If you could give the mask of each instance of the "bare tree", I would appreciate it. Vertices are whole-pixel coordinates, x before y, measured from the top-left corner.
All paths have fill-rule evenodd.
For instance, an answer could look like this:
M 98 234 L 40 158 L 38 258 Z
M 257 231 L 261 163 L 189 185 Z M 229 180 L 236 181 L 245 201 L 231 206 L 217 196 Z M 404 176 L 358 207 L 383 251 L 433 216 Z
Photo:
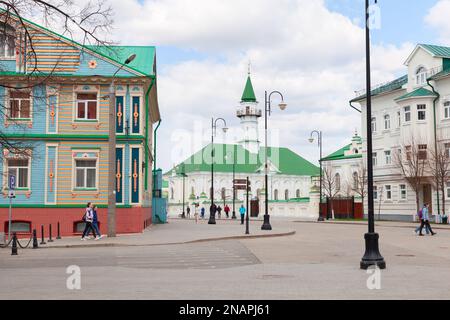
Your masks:
M 329 198 L 331 205 L 331 210 L 333 210 L 333 198 L 340 192 L 341 186 L 339 175 L 335 173 L 331 165 L 328 165 L 323 167 L 322 179 L 322 187 L 326 196 Z M 327 213 L 327 219 L 328 217 L 328 211 Z
M 33 100 L 33 115 L 46 111 L 48 98 L 44 89 L 39 93 L 34 88 L 56 82 L 56 68 L 64 59 L 63 53 L 58 56 L 52 53 L 55 58 L 54 66 L 44 71 L 40 69 L 38 61 L 39 55 L 34 48 L 39 38 L 36 28 L 30 20 L 36 21 L 46 28 L 57 32 L 62 36 L 86 45 L 102 47 L 107 50 L 112 42 L 105 38 L 112 26 L 112 9 L 102 0 L 86 2 L 82 7 L 69 0 L 0 0 L 0 53 L 11 58 L 15 58 L 16 68 L 16 74 L 13 80 L 7 78 L 9 69 L 0 63 L 0 79 L 0 87 L 4 88 L 4 94 L 0 96 L 0 117 L 8 120 L 8 124 L 14 127 L 14 136 L 19 137 L 27 131 L 29 125 L 16 120 L 12 113 L 14 98 L 9 99 L 7 92 L 28 93 Z M 24 154 L 25 150 L 32 148 L 32 143 L 23 139 L 12 139 L 4 132 L 0 132 L 0 147 L 8 153 L 19 154 Z M 21 83 L 20 87 L 16 87 L 16 83 Z M 36 108 L 38 104 L 42 108 Z
M 410 140 L 406 143 L 404 143 L 399 147 L 401 148 L 394 153 L 393 162 L 400 170 L 402 175 L 413 190 L 415 194 L 416 204 L 416 212 L 420 211 L 419 195 L 421 186 L 425 180 L 425 171 L 427 167 L 428 159 L 428 155 L 426 147 L 426 144 L 419 143 L 415 137 L 411 136 Z
M 445 144 L 439 143 L 430 150 L 430 157 L 429 168 L 431 175 L 433 179 L 433 185 L 436 190 L 439 190 L 440 194 L 442 195 L 440 200 L 442 205 L 442 213 L 445 213 L 445 199 L 446 185 L 450 178 L 450 159 L 448 150 L 445 146 Z
M 364 214 L 364 200 L 367 195 L 367 169 L 365 164 L 364 163 L 360 163 L 357 170 L 352 173 L 352 188 L 353 192 L 361 198 L 362 202 L 362 208 Z

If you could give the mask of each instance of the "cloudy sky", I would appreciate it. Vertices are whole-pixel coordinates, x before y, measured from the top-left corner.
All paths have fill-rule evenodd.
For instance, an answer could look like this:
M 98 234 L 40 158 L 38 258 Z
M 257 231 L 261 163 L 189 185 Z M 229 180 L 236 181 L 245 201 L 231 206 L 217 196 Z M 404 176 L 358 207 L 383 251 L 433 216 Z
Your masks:
M 251 64 L 252 78 L 258 100 L 263 108 L 265 90 L 281 90 L 289 106 L 285 111 L 275 110 L 269 120 L 274 140 L 282 146 L 289 147 L 311 161 L 317 164 L 318 148 L 306 142 L 311 130 L 318 129 L 324 131 L 324 154 L 330 153 L 348 143 L 355 130 L 360 128 L 361 117 L 349 107 L 348 101 L 354 97 L 354 91 L 364 89 L 364 0 L 124 0 L 109 0 L 115 11 L 114 33 L 121 44 L 140 45 L 155 45 L 157 50 L 159 103 L 163 121 L 158 132 L 158 166 L 166 170 L 209 142 L 211 117 L 224 117 L 231 129 L 226 138 L 229 143 L 235 138 L 239 121 L 235 114 L 245 83 L 249 60 Z M 450 45 L 450 0 L 380 0 L 381 29 L 372 30 L 373 58 L 373 84 L 389 81 L 405 72 L 404 62 L 416 43 L 426 43 Z M 279 102 L 274 98 L 273 105 Z

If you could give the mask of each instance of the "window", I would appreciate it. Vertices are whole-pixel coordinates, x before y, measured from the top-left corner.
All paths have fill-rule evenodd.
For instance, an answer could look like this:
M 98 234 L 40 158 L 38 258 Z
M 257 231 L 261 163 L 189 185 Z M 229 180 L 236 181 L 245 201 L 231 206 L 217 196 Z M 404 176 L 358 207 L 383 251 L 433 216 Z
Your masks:
M 384 114 L 384 128 L 385 130 L 389 130 L 390 128 L 390 115 L 386 114 L 385 116 Z
M 78 93 L 77 96 L 77 110 L 76 119 L 79 120 L 96 120 L 97 118 L 97 94 L 95 93 Z
M 0 58 L 11 58 L 15 57 L 15 29 L 9 26 L 2 23 L 0 23 L 0 28 L 1 32 L 0 37 Z
M 426 105 L 422 104 L 418 105 L 417 106 L 417 110 L 418 114 L 417 112 L 418 118 L 416 119 L 421 120 L 426 120 Z
M 386 200 L 392 200 L 392 190 L 391 185 L 385 185 L 386 196 Z
M 419 144 L 418 147 L 418 159 L 421 160 L 426 160 L 427 158 L 427 145 L 425 144 Z
M 95 160 L 75 160 L 76 169 L 75 186 L 76 188 L 80 188 L 95 189 L 96 185 L 97 161 Z
M 444 101 L 444 118 L 446 119 L 450 119 L 450 101 L 446 101 L 445 103 Z
M 289 200 L 289 190 L 286 189 L 285 192 L 285 199 L 286 201 Z
M 172 187 L 170 190 L 170 199 L 173 200 L 174 198 L 174 190 Z
M 405 200 L 407 199 L 407 195 L 406 186 L 405 184 L 400 184 L 399 188 L 400 190 L 400 198 L 401 200 Z
M 359 180 L 358 175 L 357 171 L 356 173 L 355 171 L 353 174 L 353 189 L 356 190 L 358 189 Z
M 373 152 L 372 157 L 372 164 L 373 166 L 377 166 L 377 153 L 375 152 Z
M 14 119 L 31 119 L 31 91 L 9 91 L 9 118 Z
M 371 120 L 371 128 L 372 132 L 376 132 L 376 119 L 374 116 Z
M 278 191 L 276 188 L 274 191 L 274 200 L 278 200 Z
M 397 127 L 399 128 L 401 125 L 401 113 L 399 110 L 397 113 Z
M 340 191 L 341 188 L 340 175 L 339 173 L 336 173 L 335 178 L 335 189 L 336 191 Z
M 15 176 L 16 180 L 16 188 L 25 188 L 23 189 L 29 188 L 29 166 L 30 162 L 29 159 L 9 159 L 7 160 L 8 172 L 8 181 L 11 176 Z
M 447 183 L 447 198 L 450 199 L 450 181 L 448 182 Z
M 15 220 L 11 221 L 11 232 L 22 233 L 31 233 L 31 223 L 28 221 L 13 221 Z M 9 225 L 8 221 L 5 221 L 5 224 L 4 229 L 7 233 L 9 230 Z
M 411 120 L 411 110 L 410 106 L 405 106 L 404 109 L 404 121 L 406 122 L 410 122 Z
M 376 200 L 378 199 L 378 190 L 377 186 L 373 186 L 373 199 Z
M 445 150 L 445 154 L 447 158 L 450 158 L 450 143 L 445 143 L 444 146 Z
M 424 67 L 420 67 L 416 72 L 416 85 L 421 85 L 425 84 L 427 76 L 427 71 Z
M 387 150 L 389 151 L 384 151 L 385 157 L 385 161 L 386 165 L 390 165 L 392 162 L 392 160 L 391 151 Z
M 411 152 L 412 154 L 411 150 L 411 146 L 406 146 L 406 158 L 407 160 L 411 160 Z
M 296 192 L 296 198 L 300 198 L 301 196 L 300 189 L 297 189 Z

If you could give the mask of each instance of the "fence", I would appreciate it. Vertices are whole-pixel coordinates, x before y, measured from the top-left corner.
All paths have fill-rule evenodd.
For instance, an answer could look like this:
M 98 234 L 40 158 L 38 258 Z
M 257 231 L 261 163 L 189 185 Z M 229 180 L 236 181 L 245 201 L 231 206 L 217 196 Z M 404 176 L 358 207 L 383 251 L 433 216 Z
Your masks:
M 320 215 L 325 219 L 332 219 L 334 211 L 334 219 L 363 219 L 363 204 L 359 202 L 355 202 L 355 197 L 335 197 L 333 198 L 327 197 L 325 203 L 320 203 Z

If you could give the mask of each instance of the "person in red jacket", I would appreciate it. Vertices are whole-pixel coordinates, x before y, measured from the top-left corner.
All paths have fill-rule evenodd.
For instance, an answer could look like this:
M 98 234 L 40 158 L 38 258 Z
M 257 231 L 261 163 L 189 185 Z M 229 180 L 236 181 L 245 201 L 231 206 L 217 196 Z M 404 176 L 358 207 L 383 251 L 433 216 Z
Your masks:
M 228 205 L 225 205 L 224 210 L 227 218 L 229 218 L 229 215 L 230 209 Z

